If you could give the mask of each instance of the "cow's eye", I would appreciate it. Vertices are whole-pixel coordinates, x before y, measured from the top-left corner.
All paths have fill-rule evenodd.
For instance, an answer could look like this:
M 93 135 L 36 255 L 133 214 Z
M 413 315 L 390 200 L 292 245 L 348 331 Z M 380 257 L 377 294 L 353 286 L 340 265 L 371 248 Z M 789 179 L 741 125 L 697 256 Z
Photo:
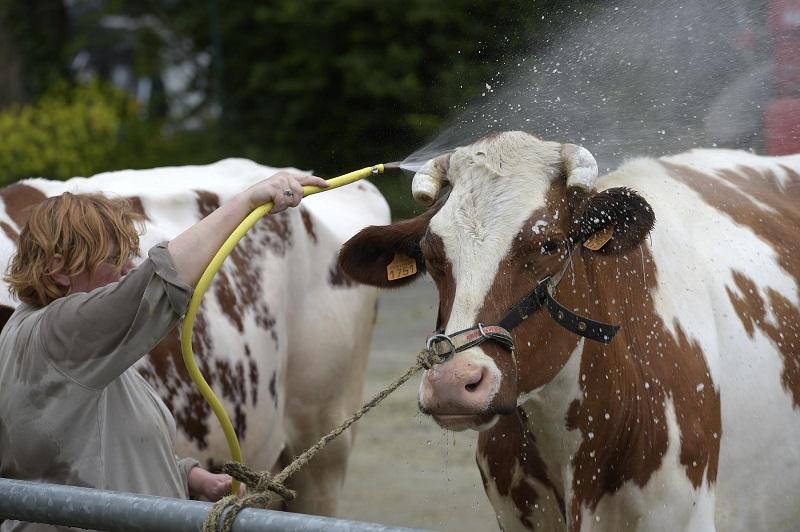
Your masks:
M 558 239 L 552 239 L 546 241 L 541 244 L 540 252 L 544 255 L 551 255 L 559 252 L 562 246 L 562 241 Z

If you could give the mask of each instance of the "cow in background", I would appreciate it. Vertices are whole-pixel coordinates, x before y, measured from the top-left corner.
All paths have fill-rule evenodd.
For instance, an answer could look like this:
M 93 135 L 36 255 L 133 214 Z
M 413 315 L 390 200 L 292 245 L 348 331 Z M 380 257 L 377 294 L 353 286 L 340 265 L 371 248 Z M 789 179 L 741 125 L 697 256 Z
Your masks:
M 359 408 L 376 309 L 377 290 L 352 283 L 340 270 L 336 260 L 341 244 L 366 225 L 389 223 L 389 209 L 383 197 L 370 182 L 360 182 L 304 199 L 299 207 L 259 220 L 224 263 L 204 298 L 194 329 L 194 351 L 201 371 L 222 400 L 239 436 L 245 463 L 255 470 L 279 469 Z M 30 207 L 45 198 L 68 191 L 74 193 L 101 192 L 110 196 L 128 198 L 145 217 L 145 230 L 141 238 L 142 257 L 156 243 L 173 238 L 238 192 L 278 170 L 241 159 L 230 159 L 209 165 L 112 172 L 63 182 L 31 178 L 0 190 L 0 264 L 5 270 Z M 178 430 L 178 455 L 196 457 L 212 468 L 231 457 L 220 424 L 189 378 L 181 357 L 178 327 L 135 367 L 157 390 L 176 419 Z M 353 441 L 353 432 L 346 432 L 290 480 L 297 492 L 299 497 L 288 506 L 291 511 L 333 515 Z M 17 304 L 3 287 L 0 292 L 3 324 Z
M 415 277 L 388 282 L 384 268 L 394 257 L 410 257 L 436 281 L 440 299 L 436 333 L 427 344 L 445 360 L 424 373 L 419 396 L 420 409 L 447 430 L 479 430 L 476 460 L 502 530 L 607 530 L 796 531 L 800 517 L 800 293 L 800 156 L 767 157 L 731 150 L 694 150 L 677 156 L 631 161 L 601 178 L 591 153 L 575 145 L 547 142 L 522 132 L 507 132 L 486 138 L 429 162 L 415 178 L 415 195 L 436 203 L 423 215 L 388 226 L 366 228 L 344 246 L 339 262 L 352 278 L 376 286 L 396 286 Z

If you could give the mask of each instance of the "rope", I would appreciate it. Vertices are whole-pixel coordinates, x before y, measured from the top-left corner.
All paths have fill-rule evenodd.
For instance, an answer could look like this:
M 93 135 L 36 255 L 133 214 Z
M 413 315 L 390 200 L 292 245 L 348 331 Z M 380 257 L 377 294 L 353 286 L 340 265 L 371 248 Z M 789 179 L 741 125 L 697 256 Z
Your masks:
M 432 350 L 424 349 L 417 355 L 417 362 L 401 376 L 366 403 L 355 413 L 330 432 L 322 437 L 318 442 L 296 458 L 286 467 L 274 476 L 267 471 L 256 472 L 237 462 L 226 462 L 221 470 L 246 485 L 249 491 L 243 496 L 229 495 L 216 502 L 210 511 L 203 527 L 203 532 L 231 532 L 233 524 L 240 511 L 246 507 L 267 508 L 270 502 L 280 499 L 288 502 L 296 498 L 296 492 L 286 487 L 284 483 L 289 477 L 303 467 L 331 441 L 337 437 L 354 423 L 422 369 L 430 369 L 435 365 L 444 362 L 444 358 Z

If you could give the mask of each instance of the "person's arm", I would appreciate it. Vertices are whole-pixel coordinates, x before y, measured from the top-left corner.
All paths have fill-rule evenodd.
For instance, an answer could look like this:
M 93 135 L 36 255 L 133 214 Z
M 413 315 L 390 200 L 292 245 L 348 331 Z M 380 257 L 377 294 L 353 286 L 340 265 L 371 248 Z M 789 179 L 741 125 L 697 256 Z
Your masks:
M 202 220 L 185 231 L 169 242 L 168 248 L 181 279 L 190 285 L 195 286 L 213 257 L 235 228 L 257 207 L 271 201 L 274 203 L 271 213 L 279 212 L 289 207 L 298 205 L 303 195 L 303 186 L 309 185 L 327 188 L 327 182 L 318 177 L 282 171 L 236 195 Z
M 146 260 L 119 281 L 85 293 L 77 293 L 57 299 L 42 309 L 32 340 L 40 343 L 44 352 L 52 364 L 61 372 L 83 386 L 98 389 L 105 387 L 158 343 L 174 326 L 185 312 L 192 294 L 192 288 L 181 280 L 175 268 L 165 242 L 150 249 Z
M 242 192 L 168 243 L 158 245 L 150 250 L 148 259 L 120 280 L 87 293 L 77 293 L 56 300 L 43 309 L 37 336 L 49 358 L 58 369 L 78 383 L 94 389 L 103 388 L 149 351 L 171 330 L 186 311 L 194 287 L 213 256 L 237 225 L 256 207 L 269 201 L 275 201 L 274 213 L 298 204 L 303 194 L 302 185 L 328 186 L 324 180 L 313 176 L 280 172 Z M 291 197 L 283 191 L 293 192 Z

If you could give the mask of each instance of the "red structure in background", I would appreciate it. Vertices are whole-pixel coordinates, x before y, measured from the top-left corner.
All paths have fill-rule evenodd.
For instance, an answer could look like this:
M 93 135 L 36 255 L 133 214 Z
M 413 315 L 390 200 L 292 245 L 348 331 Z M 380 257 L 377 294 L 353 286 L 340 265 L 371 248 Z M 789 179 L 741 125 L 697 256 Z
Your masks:
M 768 151 L 772 155 L 800 153 L 800 0 L 773 0 L 771 3 L 768 23 L 774 49 L 775 63 L 775 98 L 767 108 L 765 119 L 767 144 Z

